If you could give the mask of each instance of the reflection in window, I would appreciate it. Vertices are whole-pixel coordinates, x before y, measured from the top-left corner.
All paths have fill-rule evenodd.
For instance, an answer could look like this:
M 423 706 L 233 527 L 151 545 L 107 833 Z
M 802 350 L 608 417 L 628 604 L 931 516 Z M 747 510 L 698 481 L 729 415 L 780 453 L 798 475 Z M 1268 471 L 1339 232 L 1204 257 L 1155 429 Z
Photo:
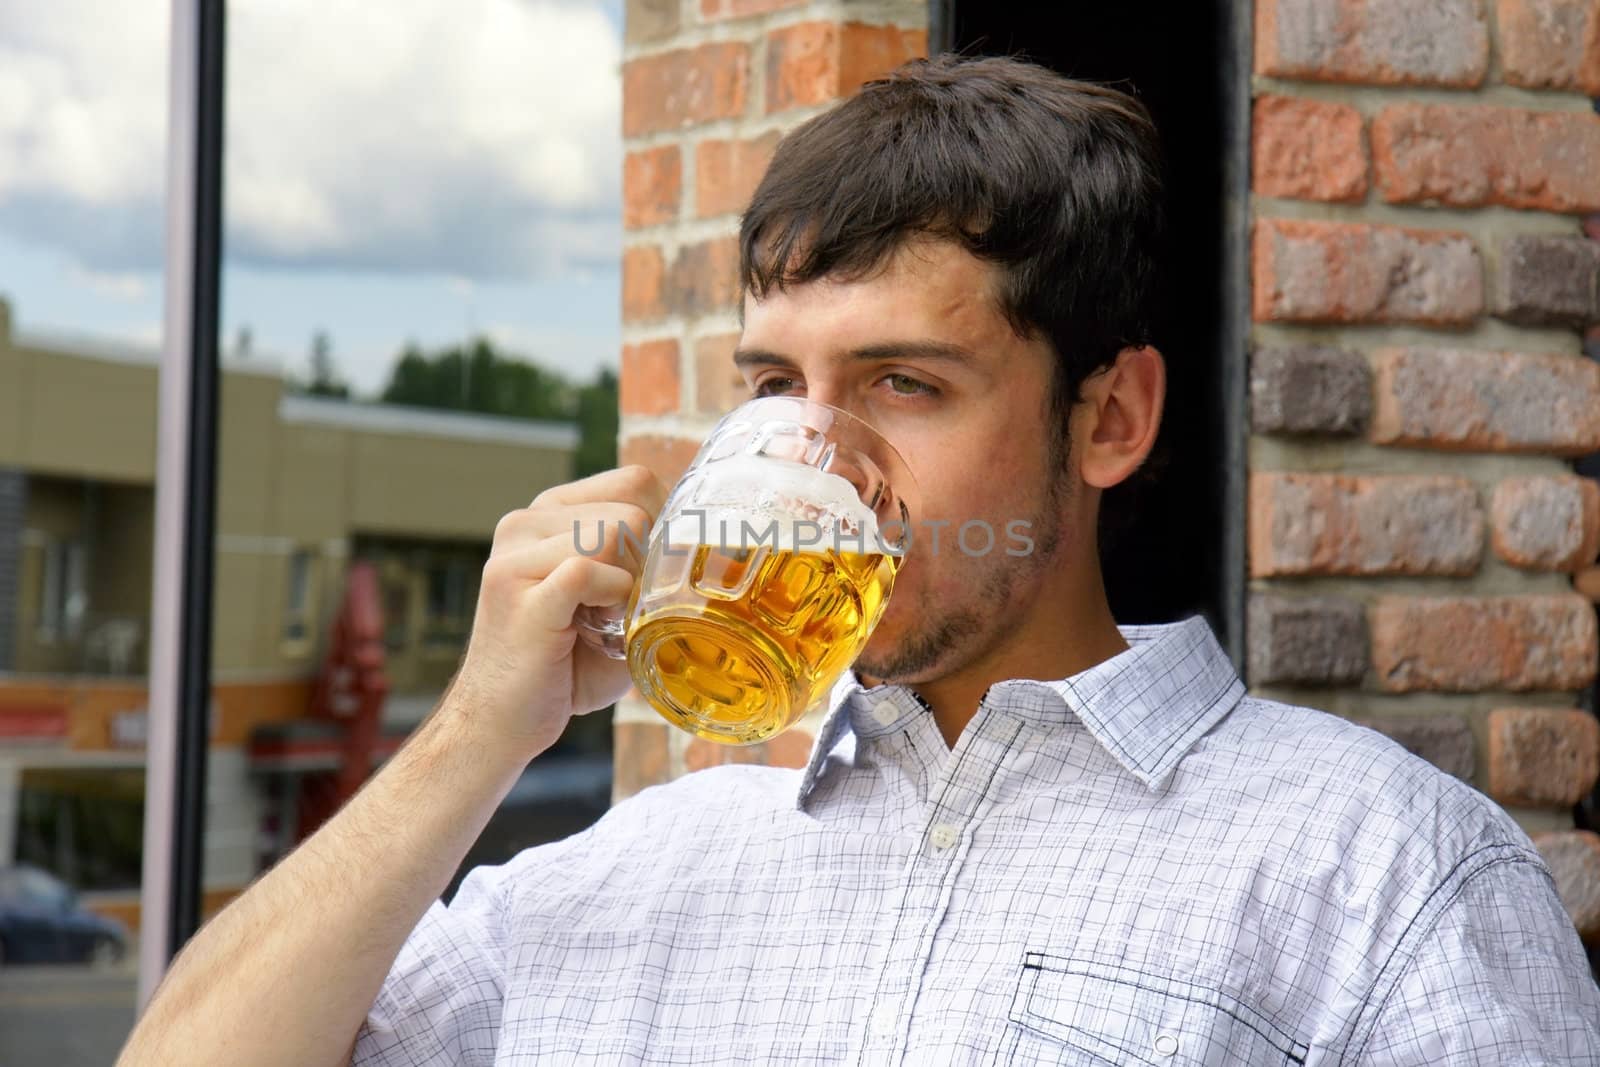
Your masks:
M 284 640 L 289 643 L 300 643 L 308 640 L 311 627 L 311 585 L 312 555 L 308 550 L 298 549 L 291 554 L 289 562 L 285 613 Z
M 398 652 L 406 649 L 410 642 L 411 584 L 403 569 L 396 567 L 386 567 L 380 572 L 383 592 L 384 629 L 385 648 L 391 652 Z
M 16 796 L 16 861 L 49 871 L 82 890 L 125 890 L 139 886 L 142 841 L 144 771 L 137 768 L 59 768 L 27 768 L 22 771 Z
M 37 616 L 41 641 L 74 640 L 79 636 L 88 605 L 88 595 L 86 583 L 86 548 L 81 540 L 50 539 L 44 546 L 43 571 Z
M 430 646 L 459 646 L 469 634 L 476 591 L 471 585 L 469 561 L 460 555 L 430 558 L 427 568 L 428 596 L 424 640 Z

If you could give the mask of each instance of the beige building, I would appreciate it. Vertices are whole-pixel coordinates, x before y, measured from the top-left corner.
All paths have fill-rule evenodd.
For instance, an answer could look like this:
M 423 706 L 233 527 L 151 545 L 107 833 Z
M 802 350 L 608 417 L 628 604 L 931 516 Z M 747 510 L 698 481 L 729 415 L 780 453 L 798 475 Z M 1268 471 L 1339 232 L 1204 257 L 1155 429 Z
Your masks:
M 273 365 L 232 359 L 222 373 L 213 639 L 214 698 L 205 882 L 220 894 L 245 883 L 292 829 L 277 771 L 326 766 L 316 744 L 262 749 L 261 736 L 307 716 L 312 684 L 351 561 L 372 560 L 380 577 L 390 686 L 384 726 L 397 735 L 429 709 L 458 661 L 474 605 L 478 577 L 497 518 L 572 474 L 577 427 L 291 395 Z M 156 353 L 74 339 L 17 336 L 0 301 L 0 867 L 20 857 L 48 861 L 54 848 L 64 875 L 90 888 L 132 888 L 137 879 L 137 838 L 127 838 L 142 802 L 157 405 Z

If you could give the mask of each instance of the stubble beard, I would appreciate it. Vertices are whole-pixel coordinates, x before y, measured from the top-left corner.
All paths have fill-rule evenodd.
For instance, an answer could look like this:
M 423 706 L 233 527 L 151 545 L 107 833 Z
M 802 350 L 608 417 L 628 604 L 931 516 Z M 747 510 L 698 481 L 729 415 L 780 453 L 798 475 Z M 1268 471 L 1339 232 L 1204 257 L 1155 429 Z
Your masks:
M 967 602 L 934 617 L 928 616 L 878 660 L 865 653 L 856 662 L 856 672 L 887 683 L 908 684 L 923 683 L 947 676 L 1007 638 L 1016 626 L 1016 616 L 1007 617 L 1016 590 L 1055 562 L 1062 540 L 1062 513 L 1067 484 L 1063 465 L 1052 465 L 1056 475 L 1050 479 L 1043 504 L 1030 519 L 1029 533 L 1034 542 L 1030 553 L 1020 557 L 1006 556 L 1003 550 L 978 559 L 963 584 L 973 591 Z

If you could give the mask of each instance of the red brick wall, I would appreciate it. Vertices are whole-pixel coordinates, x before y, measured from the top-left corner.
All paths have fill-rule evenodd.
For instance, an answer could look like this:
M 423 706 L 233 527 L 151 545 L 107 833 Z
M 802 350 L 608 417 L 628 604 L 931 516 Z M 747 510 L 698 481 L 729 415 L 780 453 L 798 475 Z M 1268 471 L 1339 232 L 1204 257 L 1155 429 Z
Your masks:
M 1584 934 L 1600 937 L 1600 836 L 1573 828 L 1571 809 L 1600 776 L 1600 724 L 1575 704 L 1600 662 L 1594 601 L 1600 598 L 1600 484 L 1573 473 L 1571 460 L 1600 451 L 1600 364 L 1583 345 L 1600 337 L 1600 120 L 1589 98 L 1600 94 L 1600 0 L 1256 0 L 1253 146 L 1253 216 L 1248 678 L 1255 691 L 1365 719 L 1487 791 L 1534 833 Z
M 738 333 L 737 220 L 782 134 L 866 80 L 926 51 L 926 3 L 910 0 L 864 5 L 841 0 L 628 0 L 623 95 L 625 249 L 622 257 L 621 460 L 648 464 L 670 483 L 684 469 L 717 416 L 742 400 L 742 384 L 730 361 Z M 619 706 L 615 730 L 616 798 L 708 765 L 729 761 L 800 765 L 809 751 L 813 721 L 765 745 L 736 749 L 688 738 L 631 695 Z

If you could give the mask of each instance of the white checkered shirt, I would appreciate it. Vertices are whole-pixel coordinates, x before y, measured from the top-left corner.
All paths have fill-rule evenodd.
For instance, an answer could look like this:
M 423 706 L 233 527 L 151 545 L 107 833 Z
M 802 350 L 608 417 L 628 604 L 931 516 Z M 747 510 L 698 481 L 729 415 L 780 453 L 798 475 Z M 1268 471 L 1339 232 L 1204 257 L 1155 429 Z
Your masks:
M 1131 649 L 1063 682 L 1009 681 L 993 685 L 952 752 L 911 690 L 841 681 L 806 771 L 743 765 L 714 768 L 639 793 L 581 834 L 468 875 L 451 906 L 433 905 L 405 945 L 360 1034 L 357 1064 L 1216 1064 L 1600 1064 L 1600 996 L 1547 869 L 1519 827 L 1480 794 L 1378 735 L 1321 712 L 1248 697 L 1205 620 L 1122 629 Z

